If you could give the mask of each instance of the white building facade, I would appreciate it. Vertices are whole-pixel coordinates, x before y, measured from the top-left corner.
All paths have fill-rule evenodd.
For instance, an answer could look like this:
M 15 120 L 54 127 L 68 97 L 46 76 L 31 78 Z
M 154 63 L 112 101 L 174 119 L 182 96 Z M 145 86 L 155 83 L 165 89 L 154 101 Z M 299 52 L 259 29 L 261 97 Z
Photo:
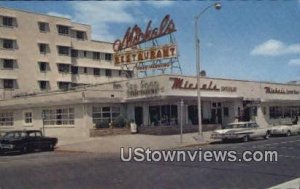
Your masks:
M 91 26 L 72 22 L 70 19 L 10 9 L 0 7 L 0 99 L 31 93 L 37 93 L 46 91 L 61 90 L 65 90 L 81 85 L 120 80 L 130 76 L 130 72 L 123 73 L 119 67 L 114 66 L 112 59 L 112 43 L 91 40 Z
M 8 130 L 31 129 L 44 129 L 47 135 L 61 137 L 90 137 L 90 131 L 96 127 L 100 129 L 108 128 L 110 123 L 117 126 L 119 118 L 137 123 L 141 132 L 160 131 L 155 134 L 172 134 L 179 131 L 179 124 L 182 118 L 184 127 L 189 131 L 197 131 L 198 126 L 197 113 L 197 94 L 196 77 L 177 75 L 161 75 L 149 77 L 105 83 L 69 91 L 61 91 L 49 93 L 38 94 L 34 96 L 24 96 L 0 101 L 0 127 L 2 131 Z M 238 120 L 248 121 L 253 120 L 257 121 L 259 125 L 266 127 L 278 124 L 285 120 L 290 120 L 296 116 L 300 116 L 300 85 L 222 79 L 201 77 L 202 118 L 203 130 L 210 130 Z

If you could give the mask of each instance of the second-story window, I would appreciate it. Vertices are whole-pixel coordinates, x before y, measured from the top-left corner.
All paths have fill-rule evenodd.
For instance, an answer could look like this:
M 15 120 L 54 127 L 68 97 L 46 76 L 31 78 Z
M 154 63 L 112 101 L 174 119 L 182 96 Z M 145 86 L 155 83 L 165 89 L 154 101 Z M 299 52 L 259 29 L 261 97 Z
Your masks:
M 78 74 L 78 67 L 74 66 L 72 66 L 71 69 L 71 73 L 74 74 Z
M 49 81 L 46 81 L 42 80 L 38 82 L 40 83 L 39 84 L 40 90 L 46 90 L 50 88 L 50 86 Z
M 14 18 L 12 17 L 8 17 L 4 16 L 3 18 L 2 16 L 2 20 L 3 26 L 8 27 L 13 27 L 14 25 Z
M 39 50 L 41 54 L 45 54 L 49 52 L 49 45 L 44 43 L 39 43 Z
M 68 64 L 58 64 L 58 71 L 61 73 L 70 73 L 70 65 Z
M 78 50 L 72 49 L 71 50 L 71 57 L 78 57 Z
M 100 53 L 98 52 L 93 52 L 93 59 L 96 60 L 100 60 Z
M 82 40 L 86 39 L 85 38 L 85 32 L 81 31 L 76 31 L 76 38 Z
M 14 60 L 12 59 L 3 59 L 3 68 L 6 69 L 13 69 L 14 67 Z
M 69 35 L 70 31 L 70 27 L 61 25 L 59 25 L 57 26 L 58 30 L 58 33 L 61 35 Z
M 39 29 L 41 32 L 49 32 L 50 30 L 49 23 L 44 22 L 40 22 L 38 23 Z
M 14 80 L 12 79 L 3 79 L 3 88 L 6 89 L 13 89 L 14 87 Z
M 70 52 L 70 47 L 64 46 L 58 46 L 58 54 L 61 55 L 69 56 Z
M 106 69 L 105 72 L 107 77 L 112 77 L 112 70 L 108 69 Z
M 106 53 L 105 56 L 105 60 L 110 61 L 112 60 L 112 54 Z
M 39 62 L 39 67 L 41 72 L 46 72 L 47 71 L 48 63 L 49 62 Z
M 3 48 L 8 49 L 14 49 L 14 40 L 8 39 L 2 39 L 3 44 Z
M 94 75 L 96 76 L 100 76 L 100 69 L 98 68 L 94 68 Z

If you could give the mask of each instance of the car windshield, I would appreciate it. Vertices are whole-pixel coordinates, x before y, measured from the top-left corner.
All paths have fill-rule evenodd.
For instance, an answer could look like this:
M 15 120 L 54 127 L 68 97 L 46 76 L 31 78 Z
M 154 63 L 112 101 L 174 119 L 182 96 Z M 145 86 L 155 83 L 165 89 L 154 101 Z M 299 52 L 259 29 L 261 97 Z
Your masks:
M 225 126 L 225 129 L 239 128 L 246 128 L 247 126 L 247 125 L 243 123 L 244 124 L 240 124 L 236 123 L 237 124 L 229 124 Z

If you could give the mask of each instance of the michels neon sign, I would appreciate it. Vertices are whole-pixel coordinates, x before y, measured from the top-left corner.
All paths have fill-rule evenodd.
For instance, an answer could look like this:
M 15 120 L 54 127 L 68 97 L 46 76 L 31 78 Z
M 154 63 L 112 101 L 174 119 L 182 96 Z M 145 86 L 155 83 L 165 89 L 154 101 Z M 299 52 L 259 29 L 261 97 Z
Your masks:
M 163 20 L 162 20 L 159 28 L 156 28 L 152 29 L 151 25 L 152 21 L 151 20 L 149 21 L 147 26 L 145 32 L 142 32 L 142 29 L 137 25 L 136 24 L 133 28 L 129 27 L 126 32 L 124 36 L 122 41 L 119 39 L 114 42 L 113 46 L 113 50 L 116 52 L 123 50 L 127 48 L 130 48 L 150 40 L 158 38 L 176 31 L 174 22 L 173 21 L 170 17 L 170 15 L 166 15 Z

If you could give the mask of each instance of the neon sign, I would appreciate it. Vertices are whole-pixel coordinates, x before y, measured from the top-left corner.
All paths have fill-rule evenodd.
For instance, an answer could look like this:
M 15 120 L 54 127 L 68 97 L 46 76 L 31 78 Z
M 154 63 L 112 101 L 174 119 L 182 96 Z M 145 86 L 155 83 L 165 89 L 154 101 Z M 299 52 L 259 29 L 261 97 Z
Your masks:
M 156 28 L 152 29 L 151 25 L 152 21 L 151 20 L 149 21 L 145 31 L 144 33 L 141 28 L 137 25 L 136 24 L 133 28 L 129 27 L 126 32 L 124 36 L 122 41 L 119 39 L 114 42 L 113 46 L 113 50 L 116 52 L 123 50 L 127 48 L 130 48 L 145 42 L 153 39 L 158 38 L 176 31 L 174 22 L 173 21 L 170 17 L 169 15 L 166 15 L 163 20 L 162 20 L 159 28 Z

